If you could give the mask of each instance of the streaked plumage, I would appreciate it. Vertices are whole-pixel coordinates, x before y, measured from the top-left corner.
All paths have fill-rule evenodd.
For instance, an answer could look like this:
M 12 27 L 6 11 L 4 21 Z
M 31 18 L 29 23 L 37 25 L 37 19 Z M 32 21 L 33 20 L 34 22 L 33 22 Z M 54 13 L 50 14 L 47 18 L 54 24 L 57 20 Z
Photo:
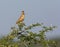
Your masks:
M 25 17 L 24 11 L 22 11 L 22 13 L 18 20 L 17 20 L 16 24 L 20 23 L 18 22 L 23 22 L 24 21 L 24 17 Z

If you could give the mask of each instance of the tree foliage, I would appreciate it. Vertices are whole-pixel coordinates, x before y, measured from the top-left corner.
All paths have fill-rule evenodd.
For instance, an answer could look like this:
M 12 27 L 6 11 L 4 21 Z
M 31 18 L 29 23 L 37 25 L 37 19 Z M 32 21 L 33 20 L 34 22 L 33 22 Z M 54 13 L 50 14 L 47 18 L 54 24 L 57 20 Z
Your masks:
M 56 47 L 57 43 L 56 41 L 53 41 L 53 40 L 48 40 L 46 39 L 46 35 L 45 34 L 46 32 L 53 31 L 54 28 L 56 28 L 56 26 L 44 26 L 44 24 L 43 23 L 36 23 L 36 24 L 32 24 L 28 26 L 27 25 L 25 25 L 25 23 L 21 22 L 17 24 L 17 26 L 14 27 L 11 27 L 11 31 L 10 34 L 7 35 L 7 36 L 4 36 L 4 37 L 0 38 L 0 47 Z M 40 31 L 38 31 L 38 33 L 36 33 L 31 30 L 32 29 L 34 30 L 34 28 L 40 26 L 42 28 Z M 17 27 L 17 26 L 19 26 Z

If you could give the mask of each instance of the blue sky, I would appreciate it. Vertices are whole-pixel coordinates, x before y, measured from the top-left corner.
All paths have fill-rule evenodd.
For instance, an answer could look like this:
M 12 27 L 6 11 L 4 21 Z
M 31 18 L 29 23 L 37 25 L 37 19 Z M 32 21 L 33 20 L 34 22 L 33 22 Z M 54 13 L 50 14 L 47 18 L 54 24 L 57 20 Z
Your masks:
M 59 39 L 60 33 L 60 21 L 59 23 L 60 17 L 60 0 L 0 0 L 0 36 L 3 35 L 5 35 L 9 33 L 10 31 L 11 26 L 14 26 L 16 21 L 20 15 L 22 10 L 26 11 L 25 12 L 25 21 L 24 21 L 27 25 L 38 22 L 41 23 L 43 22 L 45 25 L 50 25 L 48 26 L 52 25 L 50 24 L 55 25 L 59 27 L 52 32 L 48 32 L 47 35 L 48 38 L 58 37 Z

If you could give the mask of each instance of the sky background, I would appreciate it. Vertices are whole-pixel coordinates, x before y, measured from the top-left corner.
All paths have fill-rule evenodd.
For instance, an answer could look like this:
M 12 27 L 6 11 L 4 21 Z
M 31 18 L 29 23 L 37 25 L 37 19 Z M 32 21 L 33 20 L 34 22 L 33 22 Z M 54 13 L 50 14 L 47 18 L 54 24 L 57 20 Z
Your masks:
M 46 33 L 48 38 L 59 38 L 60 36 L 60 21 L 59 23 L 60 17 L 60 0 L 0 0 L 0 36 L 3 35 L 1 36 L 8 34 L 10 32 L 10 28 L 15 25 L 16 21 L 21 14 L 21 11 L 24 10 L 25 12 L 25 18 L 24 22 L 28 25 L 30 25 L 30 24 L 39 22 L 40 23 L 44 23 L 46 25 L 50 26 L 51 24 L 57 26 L 57 28 L 52 32 L 50 32 Z

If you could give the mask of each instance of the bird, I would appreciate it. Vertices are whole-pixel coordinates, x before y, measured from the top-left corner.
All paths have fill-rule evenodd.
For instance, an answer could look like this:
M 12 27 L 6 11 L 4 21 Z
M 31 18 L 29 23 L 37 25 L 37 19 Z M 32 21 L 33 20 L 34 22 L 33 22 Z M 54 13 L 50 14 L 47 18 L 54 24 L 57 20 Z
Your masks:
M 16 22 L 16 24 L 17 24 L 24 21 L 25 15 L 23 10 L 21 15 Z

